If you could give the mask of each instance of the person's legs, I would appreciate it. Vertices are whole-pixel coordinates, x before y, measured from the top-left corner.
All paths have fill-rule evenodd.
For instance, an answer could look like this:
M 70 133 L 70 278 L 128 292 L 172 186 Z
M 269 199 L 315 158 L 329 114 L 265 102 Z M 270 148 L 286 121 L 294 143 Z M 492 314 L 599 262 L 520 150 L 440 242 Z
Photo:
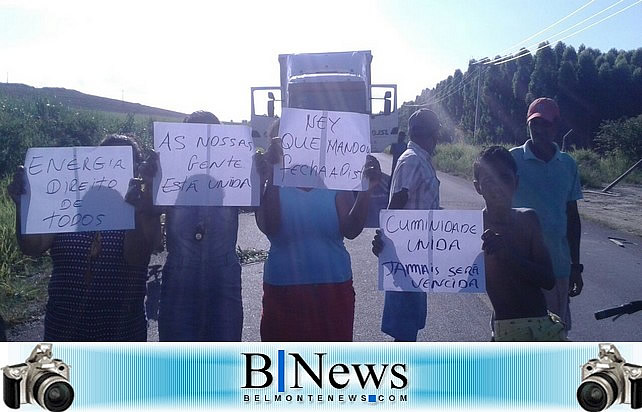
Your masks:
M 199 341 L 241 341 L 243 324 L 243 312 L 241 286 L 241 267 L 237 260 L 233 260 L 231 264 L 213 269 L 208 273 L 202 274 L 205 278 L 202 283 L 203 287 L 200 291 L 200 308 Z
M 389 291 L 385 293 L 385 298 L 381 330 L 392 337 L 397 341 L 416 341 L 417 337 L 418 331 L 424 328 L 427 314 L 427 297 L 426 293 L 420 292 L 397 292 Z
M 168 262 L 163 269 L 158 325 L 160 341 L 196 341 L 198 337 L 196 333 L 198 322 L 195 306 L 199 297 L 194 293 L 199 289 L 191 275 L 198 270 L 191 268 L 185 268 Z
M 263 308 L 261 323 L 261 341 L 352 341 L 353 330 L 355 297 L 351 280 L 337 284 L 319 284 L 307 285 L 275 286 L 264 283 Z

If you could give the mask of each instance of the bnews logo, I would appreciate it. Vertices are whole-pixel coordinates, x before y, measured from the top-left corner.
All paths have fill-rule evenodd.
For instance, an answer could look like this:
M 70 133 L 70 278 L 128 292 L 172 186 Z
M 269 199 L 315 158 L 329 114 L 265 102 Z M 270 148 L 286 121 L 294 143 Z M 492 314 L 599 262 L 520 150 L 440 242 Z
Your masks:
M 390 394 L 390 390 L 401 391 L 408 387 L 407 365 L 403 363 L 332 363 L 327 361 L 327 353 L 315 353 L 312 359 L 305 359 L 300 353 L 287 353 L 283 350 L 277 350 L 276 363 L 269 354 L 261 353 L 243 353 L 245 364 L 244 385 L 240 388 L 248 390 L 266 389 L 276 383 L 278 394 L 268 394 L 264 392 L 251 394 L 246 393 L 242 396 L 245 402 L 278 402 L 282 401 L 313 402 L 358 402 L 407 401 L 406 393 Z M 313 391 L 333 388 L 337 390 L 387 391 L 386 396 L 380 393 L 346 394 L 341 392 L 320 394 Z M 297 390 L 292 394 L 285 394 L 286 390 Z M 313 393 L 301 393 L 306 390 Z

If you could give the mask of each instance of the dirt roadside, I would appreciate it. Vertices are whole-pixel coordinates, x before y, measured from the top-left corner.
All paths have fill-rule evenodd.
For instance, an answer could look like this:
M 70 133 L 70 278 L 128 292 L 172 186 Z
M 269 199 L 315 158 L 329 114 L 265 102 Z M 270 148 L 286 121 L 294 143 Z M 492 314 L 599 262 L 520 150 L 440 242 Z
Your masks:
M 598 194 L 599 190 L 587 190 L 583 191 L 584 199 L 578 202 L 578 207 L 582 218 L 600 223 L 610 228 L 629 233 L 642 238 L 642 186 L 621 184 L 617 186 L 612 190 L 613 196 L 601 194 Z

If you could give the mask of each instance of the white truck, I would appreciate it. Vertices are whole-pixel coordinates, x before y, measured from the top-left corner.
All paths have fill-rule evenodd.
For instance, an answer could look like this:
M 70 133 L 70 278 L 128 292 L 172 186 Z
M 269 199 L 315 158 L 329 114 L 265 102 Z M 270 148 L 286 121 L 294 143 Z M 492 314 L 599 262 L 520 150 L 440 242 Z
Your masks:
M 371 139 L 371 152 L 382 152 L 387 146 L 396 141 L 398 132 L 397 89 L 396 84 L 371 84 L 371 67 L 372 55 L 370 50 L 362 51 L 292 54 L 279 54 L 280 72 L 280 87 L 251 87 L 251 120 L 252 134 L 256 146 L 266 148 L 268 140 L 267 132 L 277 117 L 275 102 L 281 101 L 281 108 L 296 108 L 364 113 L 370 115 Z M 266 114 L 257 114 L 258 106 L 255 102 L 267 99 Z

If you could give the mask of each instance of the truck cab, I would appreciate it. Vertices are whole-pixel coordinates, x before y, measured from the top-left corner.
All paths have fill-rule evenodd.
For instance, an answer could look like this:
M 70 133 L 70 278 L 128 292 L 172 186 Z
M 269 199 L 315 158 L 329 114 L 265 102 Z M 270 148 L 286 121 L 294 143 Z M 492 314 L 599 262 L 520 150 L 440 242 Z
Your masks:
M 281 113 L 275 102 L 280 102 L 280 108 L 298 108 L 316 110 L 342 111 L 369 114 L 371 129 L 371 152 L 381 152 L 390 144 L 397 140 L 398 126 L 397 99 L 397 88 L 395 84 L 382 84 L 372 85 L 371 80 L 371 69 L 372 55 L 370 51 L 353 51 L 349 52 L 286 54 L 279 55 L 280 73 L 280 86 L 251 88 L 251 121 L 252 133 L 256 147 L 266 148 L 268 141 L 268 130 Z M 265 104 L 266 112 L 259 114 L 259 107 Z

